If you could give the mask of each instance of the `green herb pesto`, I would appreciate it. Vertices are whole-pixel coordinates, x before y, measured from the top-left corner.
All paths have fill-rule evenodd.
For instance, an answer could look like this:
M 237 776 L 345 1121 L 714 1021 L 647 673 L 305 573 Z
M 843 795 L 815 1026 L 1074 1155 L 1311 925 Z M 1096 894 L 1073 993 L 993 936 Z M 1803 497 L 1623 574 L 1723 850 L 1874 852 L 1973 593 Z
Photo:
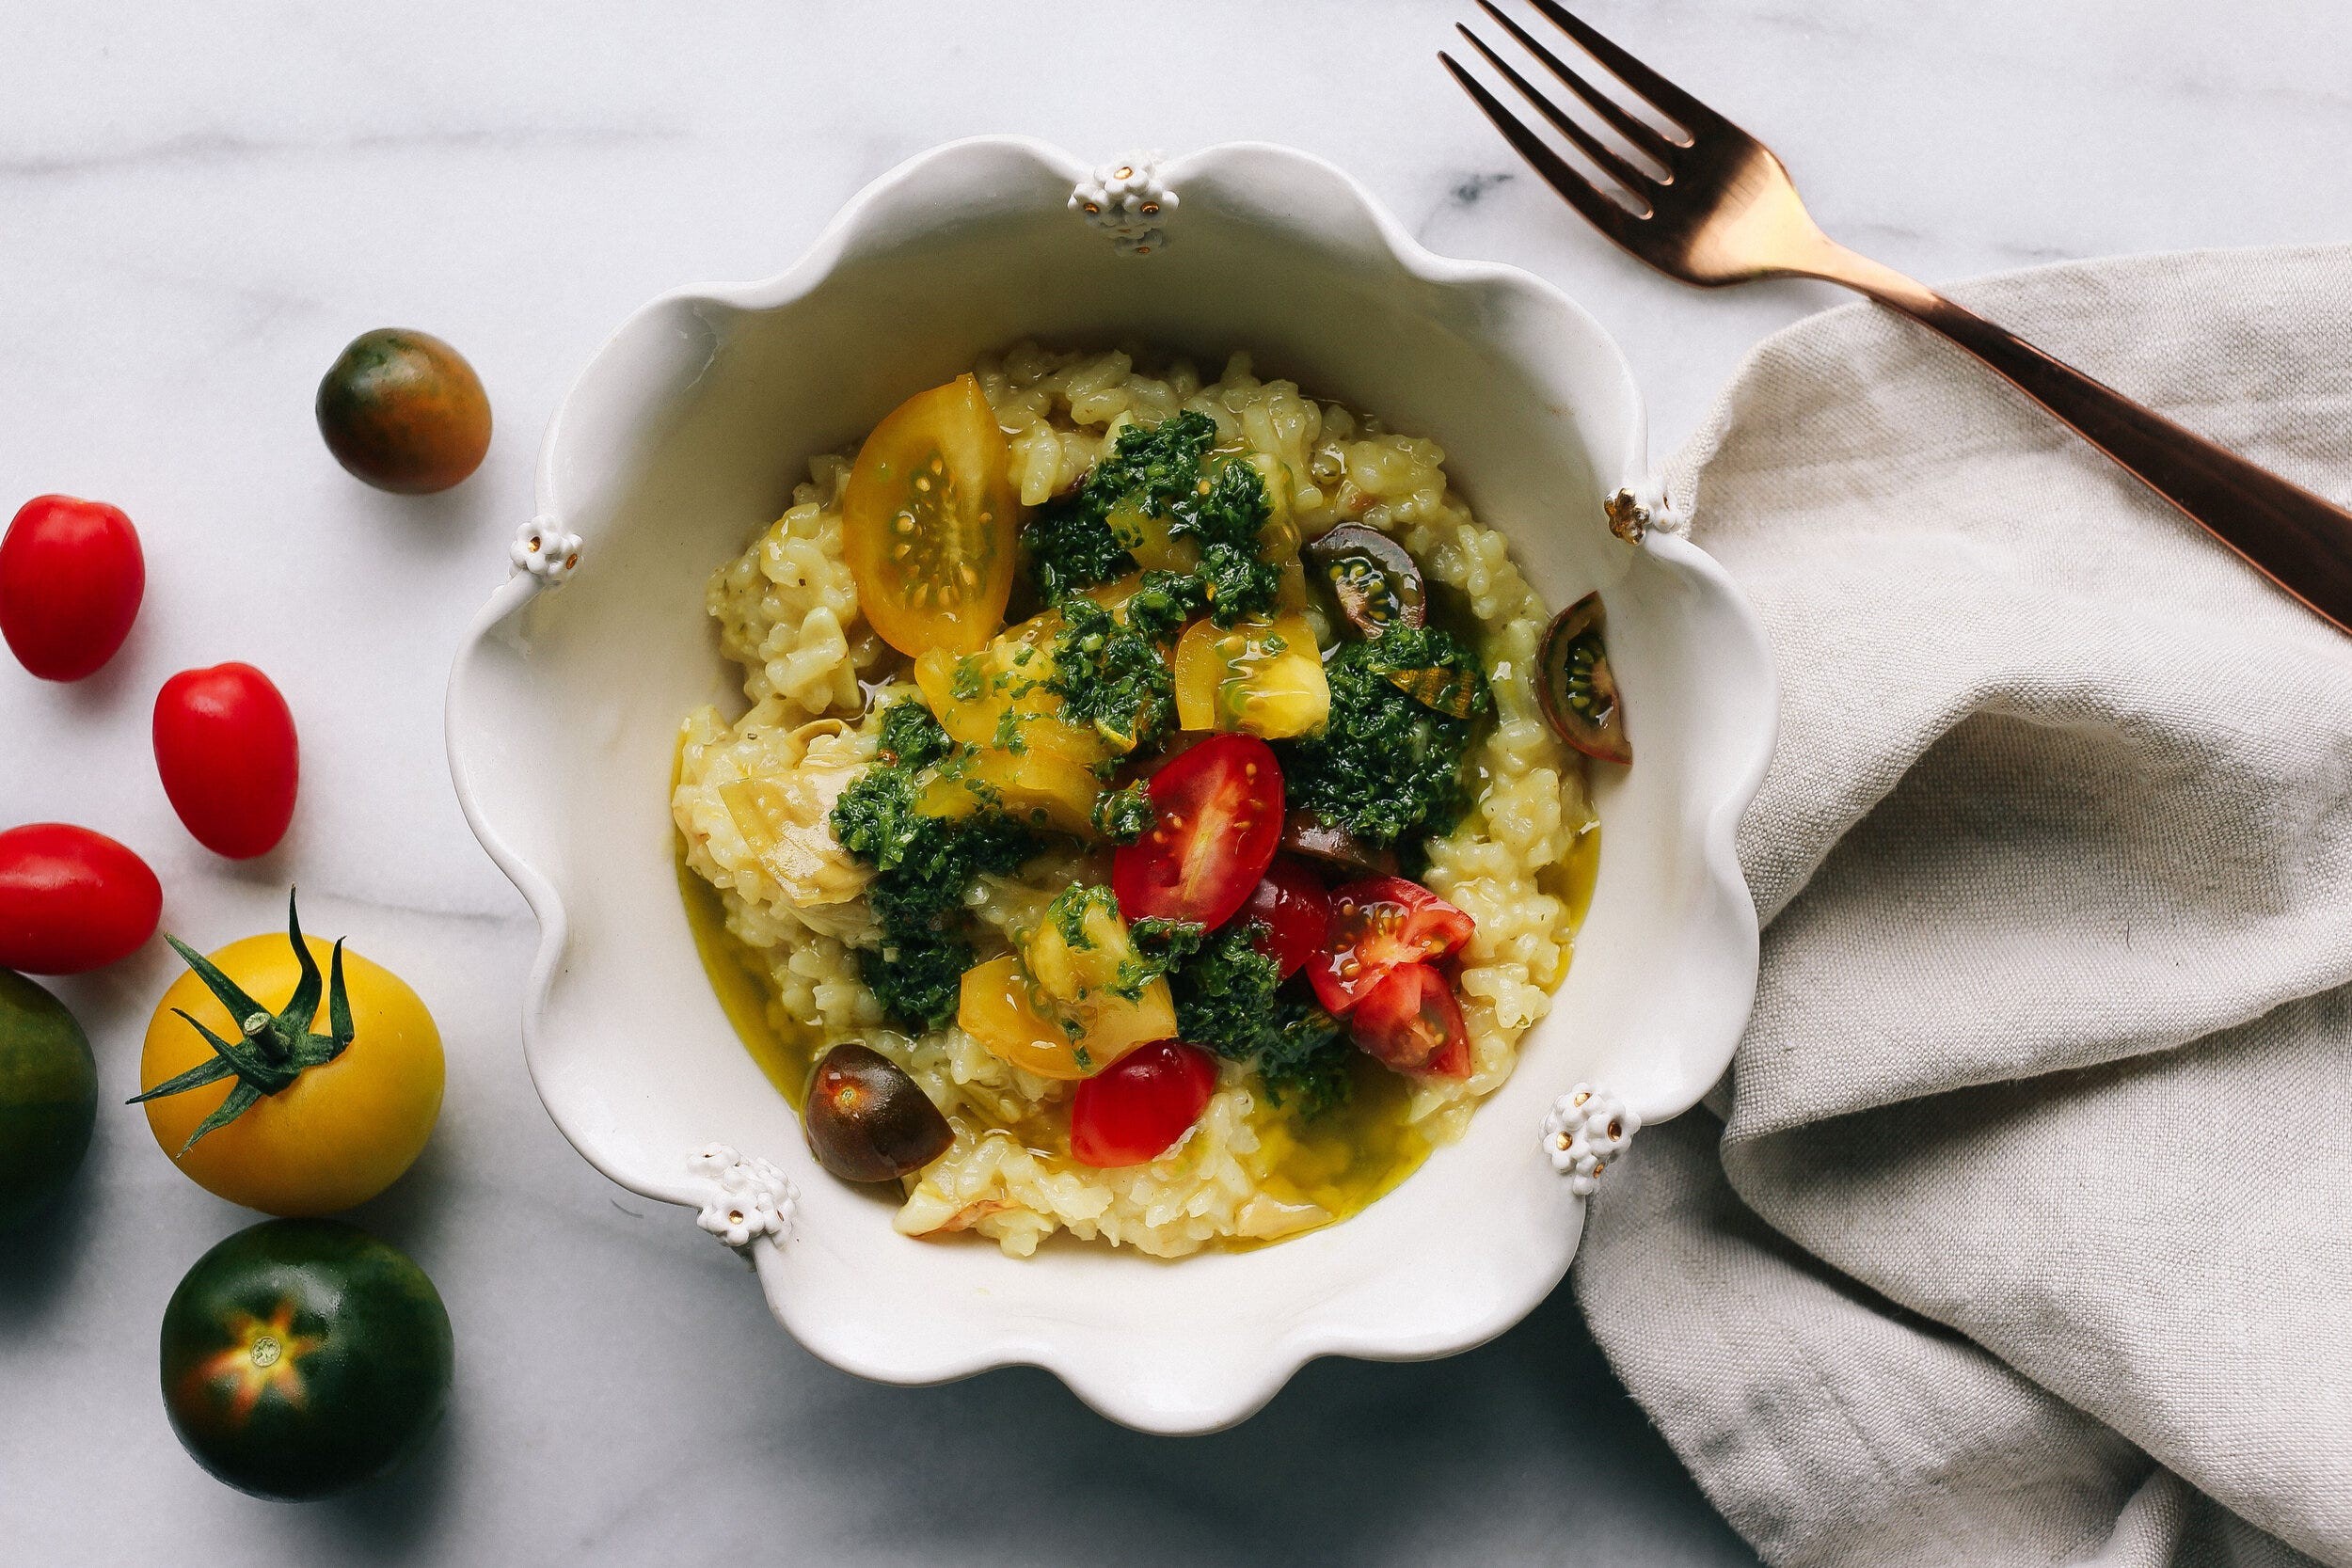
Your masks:
M 879 741 L 879 755 L 882 763 L 918 770 L 945 757 L 951 742 L 922 701 L 911 698 L 893 703 L 884 712 Z
M 1031 576 L 1041 598 L 1050 605 L 1091 587 L 1109 582 L 1136 569 L 1134 558 L 1110 529 L 1103 515 L 1089 510 L 1083 500 L 1083 485 L 1078 495 L 1042 506 L 1022 532 Z
M 1093 826 L 1105 840 L 1118 845 L 1133 844 L 1151 831 L 1157 821 L 1157 814 L 1150 800 L 1147 782 L 1139 780 L 1118 790 L 1107 791 L 1098 798 L 1092 812 Z
M 1168 509 L 1171 537 L 1192 537 L 1199 542 L 1201 554 L 1198 572 L 1214 623 L 1229 627 L 1245 616 L 1264 613 L 1275 607 L 1280 585 L 1280 569 L 1261 553 L 1261 532 L 1271 513 L 1263 480 L 1252 465 L 1235 459 L 1216 467 L 1213 477 L 1177 499 Z
M 987 811 L 955 820 L 926 816 L 915 808 L 922 784 L 937 768 L 953 766 L 949 740 L 921 702 L 904 698 L 884 714 L 878 761 L 843 791 L 830 816 L 834 835 L 848 852 L 878 870 L 867 898 L 884 938 L 880 947 L 860 953 L 861 973 L 888 1016 L 901 1026 L 919 1032 L 943 1027 L 956 1013 L 961 974 L 974 960 L 962 902 L 973 880 L 981 874 L 1009 874 L 1035 853 L 1039 843 L 1027 829 Z
M 1266 928 L 1257 921 L 1237 922 L 1212 933 L 1191 923 L 1148 919 L 1136 922 L 1129 933 L 1138 952 L 1138 989 L 1160 973 L 1168 976 L 1180 1037 L 1255 1069 L 1272 1105 L 1295 1104 L 1310 1119 L 1345 1102 L 1351 1090 L 1353 1052 L 1342 1025 L 1316 1004 L 1302 979 L 1281 980 L 1277 963 L 1261 949 Z
M 1043 506 L 1024 531 L 1031 573 L 1041 596 L 1050 604 L 1136 571 L 1136 562 L 1109 522 L 1110 513 L 1130 498 L 1150 516 L 1166 516 L 1170 503 L 1198 485 L 1201 460 L 1216 440 L 1216 425 L 1208 417 L 1187 409 L 1153 427 L 1128 426 L 1068 497 Z
M 943 1027 L 954 1019 L 960 1003 L 961 975 L 976 960 L 975 950 L 961 934 L 929 926 L 907 928 L 886 927 L 881 946 L 858 951 L 859 974 L 893 1022 L 914 1033 Z
M 1105 514 L 1121 499 L 1135 499 L 1150 515 L 1166 515 L 1173 503 L 1195 489 L 1200 466 L 1216 440 L 1216 424 L 1206 415 L 1188 408 L 1152 427 L 1131 426 L 1123 430 L 1111 449 L 1089 472 L 1080 493 Z
M 1123 752 L 1154 744 L 1174 726 L 1173 679 L 1168 664 L 1150 640 L 1089 599 L 1075 596 L 1062 605 L 1065 625 L 1052 641 L 1054 671 L 1043 686 L 1063 701 L 1062 717 L 1072 723 L 1091 726 Z
M 1478 718 L 1491 711 L 1492 700 L 1476 656 L 1453 635 L 1437 627 L 1392 627 L 1376 640 L 1343 645 L 1325 662 L 1331 706 L 1324 733 L 1277 744 L 1289 808 L 1309 810 L 1365 838 L 1383 845 L 1447 831 L 1462 810 L 1461 763 Z M 1469 718 L 1456 718 L 1416 702 L 1389 678 L 1392 673 L 1429 669 L 1463 672 L 1471 681 Z
M 1055 896 L 1046 907 L 1045 917 L 1073 952 L 1091 951 L 1095 943 L 1086 927 L 1089 911 L 1100 909 L 1117 920 L 1118 906 L 1112 890 L 1101 884 L 1073 883 Z
M 1143 635 L 1155 641 L 1205 607 L 1221 626 L 1274 607 L 1280 583 L 1279 567 L 1263 557 L 1261 533 L 1271 512 L 1263 483 L 1254 467 L 1240 460 L 1211 461 L 1216 425 L 1204 414 L 1187 409 L 1153 427 L 1128 426 L 1070 496 L 1043 506 L 1024 531 L 1030 574 L 1041 598 L 1051 604 L 1135 572 L 1138 563 L 1110 519 L 1122 504 L 1168 522 L 1169 535 L 1196 539 L 1202 556 L 1197 574 L 1155 573 L 1167 581 L 1146 585 L 1157 597 L 1144 610 Z
M 1206 583 L 1195 576 L 1165 570 L 1144 572 L 1137 592 L 1129 599 L 1125 608 L 1126 626 L 1156 645 L 1171 641 L 1187 622 L 1207 610 Z
M 1194 922 L 1149 916 L 1134 921 L 1128 928 L 1133 956 L 1123 964 L 1119 983 L 1121 993 L 1135 999 L 1152 980 L 1165 976 L 1200 950 L 1208 934 L 1205 927 Z

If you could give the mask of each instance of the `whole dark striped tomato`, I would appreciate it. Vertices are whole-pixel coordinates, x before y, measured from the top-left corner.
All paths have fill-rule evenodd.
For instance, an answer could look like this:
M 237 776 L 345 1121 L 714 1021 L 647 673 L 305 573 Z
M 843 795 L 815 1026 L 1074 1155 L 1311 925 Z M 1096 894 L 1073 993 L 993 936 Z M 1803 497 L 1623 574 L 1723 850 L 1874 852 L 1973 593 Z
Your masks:
M 328 1220 L 277 1220 L 251 1227 L 219 1243 L 189 1270 L 167 1307 L 161 1336 L 161 1387 L 173 1430 L 192 1456 L 215 1478 L 247 1493 L 282 1499 L 325 1496 L 384 1474 L 414 1451 L 438 1422 L 450 1389 L 454 1356 L 449 1317 L 431 1281 L 404 1252 L 350 1225 Z
M 487 451 L 493 428 L 489 401 L 475 370 L 452 345 L 427 333 L 387 327 L 365 333 L 348 345 L 321 381 L 314 407 L 318 425 L 330 451 L 349 473 L 376 488 L 402 494 L 428 494 L 451 488 L 474 472 Z

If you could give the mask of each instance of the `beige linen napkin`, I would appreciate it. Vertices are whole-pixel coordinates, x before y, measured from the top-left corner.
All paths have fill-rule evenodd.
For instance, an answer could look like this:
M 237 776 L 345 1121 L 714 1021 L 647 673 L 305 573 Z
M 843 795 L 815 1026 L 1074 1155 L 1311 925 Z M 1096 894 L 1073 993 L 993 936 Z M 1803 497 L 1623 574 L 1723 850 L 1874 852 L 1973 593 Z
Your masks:
M 1600 1185 L 1574 1278 L 1595 1338 L 1731 1522 L 1774 1564 L 2352 1562 L 2352 645 L 1954 350 L 1880 309 L 1856 305 L 1804 322 L 1758 347 L 1668 479 L 1699 540 L 1740 578 L 1768 626 L 1784 688 L 1778 752 L 1740 838 L 1765 931 L 1758 1005 L 1731 1072 L 1702 1111 L 1643 1132 Z M 2339 499 L 2352 496 L 2352 250 L 2159 257 L 2036 270 L 1954 290 L 1961 300 L 2237 451 Z

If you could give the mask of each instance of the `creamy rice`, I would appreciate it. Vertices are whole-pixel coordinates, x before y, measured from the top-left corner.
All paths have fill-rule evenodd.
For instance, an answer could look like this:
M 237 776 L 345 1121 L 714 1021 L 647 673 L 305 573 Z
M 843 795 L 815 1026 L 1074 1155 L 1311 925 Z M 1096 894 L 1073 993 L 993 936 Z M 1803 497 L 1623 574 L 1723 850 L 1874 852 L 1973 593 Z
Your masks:
M 1338 1201 L 1284 1176 L 1296 1129 L 1261 1103 L 1246 1069 L 1227 1062 L 1207 1112 L 1174 1149 L 1150 1164 L 1097 1170 L 1053 1152 L 1043 1112 L 1073 1086 L 1014 1070 L 955 1025 L 914 1038 L 890 1029 L 859 974 L 856 949 L 880 943 L 858 872 L 823 853 L 831 800 L 876 751 L 869 687 L 913 691 L 906 662 L 866 626 L 842 549 L 840 499 L 850 458 L 818 456 L 786 515 L 712 578 L 708 600 L 727 657 L 742 666 L 750 710 L 731 724 L 713 707 L 687 720 L 673 806 L 691 868 L 720 890 L 728 929 L 757 958 L 773 988 L 770 1016 L 787 1035 L 861 1038 L 904 1067 L 950 1117 L 954 1146 L 908 1183 L 898 1228 L 914 1236 L 972 1229 L 1024 1256 L 1056 1229 L 1174 1257 L 1216 1242 L 1271 1239 L 1328 1218 Z M 1298 524 L 1310 539 L 1341 521 L 1363 522 L 1395 537 L 1475 618 L 1472 639 L 1488 670 L 1497 710 L 1470 751 L 1474 802 L 1449 834 L 1430 842 L 1425 884 L 1473 916 L 1477 929 L 1459 958 L 1458 990 L 1474 1053 L 1467 1079 L 1415 1077 L 1401 1115 L 1420 1146 L 1457 1136 L 1476 1102 L 1508 1077 L 1520 1037 L 1544 1013 L 1571 959 L 1573 859 L 1592 822 L 1581 763 L 1544 724 L 1531 681 L 1547 612 L 1509 556 L 1503 535 L 1481 526 L 1449 487 L 1440 449 L 1280 381 L 1260 381 L 1238 353 L 1211 384 L 1180 359 L 1159 376 L 1141 374 L 1127 353 L 1059 354 L 1024 342 L 976 370 L 1009 440 L 1011 479 L 1027 505 L 1073 486 L 1122 426 L 1198 409 L 1232 439 L 1288 467 Z M 985 879 L 973 895 L 984 958 L 1009 946 L 989 939 L 1075 876 L 1105 881 L 1109 856 L 1068 847 L 1032 862 L 1018 879 Z M 747 841 L 735 810 L 752 791 L 780 835 L 772 846 Z

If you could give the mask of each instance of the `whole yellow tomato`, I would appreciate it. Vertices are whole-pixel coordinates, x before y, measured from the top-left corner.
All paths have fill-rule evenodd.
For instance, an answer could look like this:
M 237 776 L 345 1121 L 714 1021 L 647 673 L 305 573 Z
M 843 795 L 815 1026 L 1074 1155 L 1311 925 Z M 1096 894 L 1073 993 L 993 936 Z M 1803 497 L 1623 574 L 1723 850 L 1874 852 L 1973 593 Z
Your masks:
M 335 952 L 324 942 L 301 937 L 297 925 L 293 933 L 254 935 L 209 955 L 216 973 L 259 1006 L 247 1018 L 234 1018 L 210 979 L 192 968 L 161 998 L 146 1035 L 140 1074 L 143 1094 L 223 1058 L 205 1036 L 206 1029 L 244 1053 L 260 1050 L 268 1071 L 230 1075 L 144 1101 L 151 1131 L 164 1150 L 200 1186 L 233 1202 L 284 1217 L 318 1216 L 343 1210 L 376 1196 L 407 1169 L 424 1147 L 437 1116 L 444 1086 L 444 1057 L 437 1029 L 422 1001 L 398 975 L 347 950 L 340 956 L 350 1024 L 346 1042 L 327 1059 L 300 1067 L 301 1053 L 334 1052 L 333 986 L 318 982 L 334 969 Z M 307 1019 L 286 1016 L 306 976 L 294 942 L 309 950 L 315 1006 Z M 252 1101 L 229 1120 L 198 1133 L 234 1092 Z M 279 1088 L 253 1086 L 289 1078 Z

